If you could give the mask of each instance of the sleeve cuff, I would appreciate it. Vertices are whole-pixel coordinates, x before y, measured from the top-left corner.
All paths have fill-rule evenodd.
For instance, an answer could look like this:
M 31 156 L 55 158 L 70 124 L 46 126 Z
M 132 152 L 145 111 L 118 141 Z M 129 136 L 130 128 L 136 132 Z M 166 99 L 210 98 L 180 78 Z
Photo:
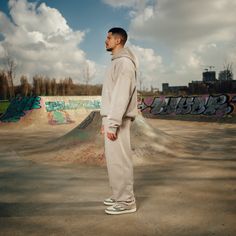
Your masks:
M 115 133 L 116 135 L 117 129 L 119 127 L 108 127 L 108 132 L 111 133 Z

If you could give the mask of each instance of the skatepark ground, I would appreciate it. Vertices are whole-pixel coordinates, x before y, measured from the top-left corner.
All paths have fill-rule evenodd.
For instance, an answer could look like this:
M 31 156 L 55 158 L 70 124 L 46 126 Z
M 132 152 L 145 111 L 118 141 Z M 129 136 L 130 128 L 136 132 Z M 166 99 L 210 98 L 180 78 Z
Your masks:
M 50 130 L 14 129 L 0 129 L 0 236 L 20 235 L 75 235 L 84 236 L 93 235 L 134 236 L 138 235 L 147 236 L 157 235 L 170 236 L 232 236 L 236 235 L 236 149 L 235 145 L 236 137 L 236 124 L 166 120 L 154 119 L 146 119 L 147 123 L 164 132 L 170 137 L 174 137 L 175 141 L 184 140 L 191 153 L 181 156 L 181 150 L 174 146 L 167 147 L 180 155 L 176 157 L 169 155 L 156 155 L 155 162 L 134 166 L 135 190 L 138 209 L 136 213 L 116 216 L 109 216 L 104 213 L 103 199 L 109 196 L 110 192 L 107 175 L 106 166 L 88 165 L 72 162 L 48 162 L 40 161 L 40 156 L 47 156 L 46 152 L 39 153 L 36 159 L 29 156 L 25 157 L 21 149 L 29 150 L 36 145 L 41 146 L 50 141 L 62 136 L 70 131 L 73 127 L 69 125 Z

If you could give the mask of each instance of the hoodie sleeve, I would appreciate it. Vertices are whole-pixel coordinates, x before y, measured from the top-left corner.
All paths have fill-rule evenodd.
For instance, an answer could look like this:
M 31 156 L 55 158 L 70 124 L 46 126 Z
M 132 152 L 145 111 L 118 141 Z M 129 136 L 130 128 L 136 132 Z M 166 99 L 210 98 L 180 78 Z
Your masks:
M 109 96 L 108 98 L 106 85 L 104 82 L 102 89 L 101 104 L 100 114 L 102 118 L 102 125 L 104 125 L 104 121 L 106 114 L 106 109 L 104 108 L 109 107 L 108 100 L 109 102 Z
M 122 120 L 123 116 L 126 111 L 129 101 L 131 93 L 131 89 L 133 77 L 135 76 L 134 67 L 134 66 L 130 59 L 126 58 L 121 58 L 117 63 L 115 71 L 115 84 L 111 95 L 111 99 L 110 108 L 108 116 L 108 128 L 109 132 L 116 133 L 118 127 L 122 124 Z

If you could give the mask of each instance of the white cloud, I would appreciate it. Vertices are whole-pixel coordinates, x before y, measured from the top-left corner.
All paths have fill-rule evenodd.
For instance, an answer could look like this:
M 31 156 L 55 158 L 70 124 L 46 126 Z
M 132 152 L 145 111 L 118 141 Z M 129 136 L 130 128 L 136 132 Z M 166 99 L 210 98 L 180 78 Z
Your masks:
M 5 50 L 1 44 L 0 45 L 0 58 L 4 58 Z
M 133 8 L 143 6 L 149 2 L 151 1 L 149 0 L 118 0 L 120 1 L 114 0 L 103 0 L 103 2 L 111 6 L 116 8 L 123 7 Z
M 140 27 L 141 25 L 144 26 L 144 23 L 150 19 L 152 19 L 154 16 L 154 10 L 152 6 L 148 6 L 144 8 L 143 11 L 139 11 L 135 12 L 136 11 L 130 11 L 130 14 L 129 15 L 133 18 L 132 20 L 133 24 L 138 25 Z
M 222 69 L 225 61 L 235 62 L 236 56 L 236 50 L 235 46 L 236 38 L 236 18 L 235 14 L 236 10 L 236 0 L 180 0 L 176 1 L 170 0 L 155 0 L 153 1 L 133 1 L 133 6 L 129 0 L 126 6 L 129 10 L 130 22 L 129 31 L 130 41 L 135 40 L 136 46 L 140 42 L 144 45 L 148 43 L 149 49 L 153 48 L 153 53 L 158 52 L 158 57 L 162 58 L 161 69 L 160 73 L 160 63 L 156 61 L 151 66 L 154 68 L 145 74 L 147 78 L 153 76 L 153 85 L 157 84 L 161 88 L 160 83 L 164 82 L 168 82 L 172 85 L 185 85 L 193 80 L 202 80 L 201 72 L 208 66 L 215 66 L 217 74 Z M 148 60 L 144 51 L 138 50 L 143 54 L 142 59 L 147 61 L 143 63 L 143 71 L 146 71 Z M 106 0 L 114 5 L 116 1 Z M 146 79 L 148 85 L 151 79 Z M 236 74 L 235 65 L 234 63 L 234 71 Z
M 129 32 L 130 46 L 138 56 L 140 63 L 140 69 L 143 75 L 145 86 L 153 85 L 161 88 L 161 83 L 167 82 L 171 85 L 184 85 L 194 80 L 201 80 L 201 73 L 206 66 L 215 66 L 217 72 L 222 69 L 225 61 L 236 62 L 236 19 L 235 15 L 236 9 L 236 0 L 180 0 L 176 1 L 170 0 L 103 0 L 104 3 L 116 8 L 127 8 L 130 19 Z M 26 74 L 31 76 L 37 73 L 61 78 L 69 75 L 74 79 L 82 78 L 84 66 L 88 62 L 92 74 L 97 76 L 92 81 L 102 80 L 105 68 L 87 59 L 86 54 L 79 46 L 87 32 L 71 30 L 65 19 L 57 9 L 51 8 L 44 3 L 40 4 L 27 2 L 27 0 L 9 0 L 11 20 L 0 10 L 0 31 L 4 38 L 0 43 L 0 68 L 3 61 L 3 54 L 7 53 L 17 61 L 17 75 Z M 234 63 L 234 72 L 236 73 L 235 67 Z
M 235 12 L 236 6 L 236 2 L 232 0 L 211 0 L 207 1 L 203 0 L 181 0 L 177 1 L 167 0 L 158 0 L 155 6 L 147 6 L 143 12 L 138 12 L 135 17 L 133 17 L 131 21 L 130 30 L 136 38 L 145 38 L 154 40 L 157 42 L 161 42 L 172 47 L 177 45 L 179 46 L 183 46 L 183 44 L 194 45 L 199 42 L 203 43 L 216 42 L 235 39 L 236 30 L 235 26 L 236 22 Z M 150 13 L 152 7 L 153 11 L 152 17 L 147 17 L 147 9 Z
M 66 21 L 57 9 L 51 8 L 47 6 L 43 3 L 37 7 L 36 3 L 30 3 L 25 0 L 9 0 L 10 13 L 12 18 L 16 25 L 18 25 L 24 29 L 29 32 L 38 31 L 46 35 L 57 34 L 64 34 L 68 33 L 72 31 L 68 26 Z
M 79 31 L 73 31 L 68 25 L 65 19 L 57 9 L 51 8 L 44 3 L 37 5 L 37 3 L 31 3 L 26 0 L 10 0 L 9 3 L 10 13 L 12 20 L 11 20 L 2 12 L 0 12 L 0 31 L 5 39 L 0 42 L 0 51 L 3 51 L 17 62 L 17 75 L 25 74 L 31 77 L 36 74 L 47 75 L 53 77 L 61 78 L 71 76 L 74 80 L 81 79 L 83 67 L 85 62 L 89 63 L 93 74 L 95 73 L 95 63 L 86 59 L 86 53 L 80 49 L 79 46 L 85 36 L 85 32 Z M 1 60 L 3 66 L 3 60 Z
M 141 79 L 142 83 L 142 87 L 144 86 L 146 87 L 152 85 L 159 87 L 161 86 L 161 82 L 163 82 L 161 79 L 164 72 L 163 61 L 162 63 L 162 58 L 161 56 L 156 54 L 152 48 L 145 48 L 132 44 L 128 41 L 128 46 L 129 46 L 136 56 L 138 60 L 138 78 L 139 82 Z

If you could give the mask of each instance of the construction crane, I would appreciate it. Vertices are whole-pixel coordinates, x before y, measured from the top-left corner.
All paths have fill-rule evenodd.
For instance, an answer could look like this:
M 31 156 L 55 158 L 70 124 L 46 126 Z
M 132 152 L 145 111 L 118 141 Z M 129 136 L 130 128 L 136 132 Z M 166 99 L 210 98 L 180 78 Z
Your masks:
M 210 71 L 212 71 L 213 68 L 214 70 L 215 66 L 211 65 L 200 65 L 206 68 L 203 69 L 207 72 Z

